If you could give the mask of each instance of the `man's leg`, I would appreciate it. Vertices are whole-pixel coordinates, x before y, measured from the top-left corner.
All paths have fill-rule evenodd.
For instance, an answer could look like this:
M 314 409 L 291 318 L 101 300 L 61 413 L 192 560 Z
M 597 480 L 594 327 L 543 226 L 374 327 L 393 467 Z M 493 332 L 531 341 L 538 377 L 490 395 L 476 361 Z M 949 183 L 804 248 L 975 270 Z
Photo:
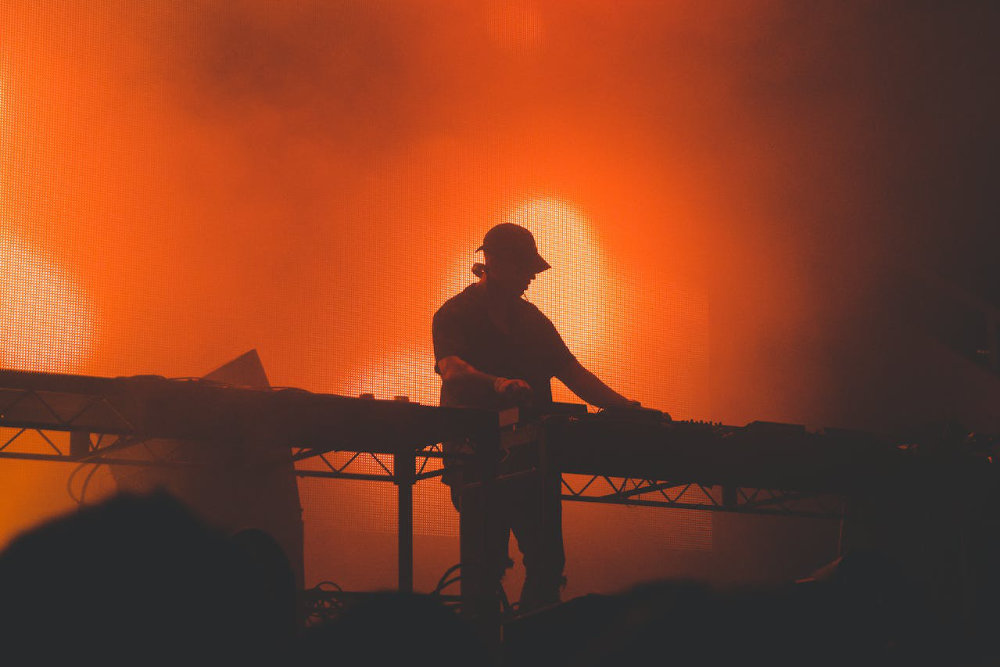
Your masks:
M 526 574 L 520 598 L 520 611 L 524 612 L 560 602 L 560 590 L 564 583 L 563 571 L 565 563 L 561 518 L 561 480 L 558 474 L 531 476 L 523 480 L 523 486 L 512 500 L 511 525 L 523 556 Z
M 460 530 L 462 569 L 462 598 L 478 599 L 477 607 L 484 613 L 499 613 L 500 607 L 499 593 L 501 582 L 507 568 L 513 564 L 509 557 L 510 517 L 502 495 L 494 486 L 490 494 L 482 484 L 471 484 L 467 486 L 453 486 L 451 490 L 452 502 L 460 514 Z

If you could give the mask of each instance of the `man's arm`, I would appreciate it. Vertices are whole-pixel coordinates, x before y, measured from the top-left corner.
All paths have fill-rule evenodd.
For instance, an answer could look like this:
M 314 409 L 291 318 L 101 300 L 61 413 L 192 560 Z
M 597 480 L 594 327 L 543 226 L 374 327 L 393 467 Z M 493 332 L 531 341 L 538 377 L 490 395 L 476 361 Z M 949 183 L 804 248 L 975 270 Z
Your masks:
M 595 375 L 584 367 L 579 361 L 573 358 L 562 372 L 556 376 L 561 381 L 574 393 L 586 402 L 600 408 L 625 407 L 639 407 L 639 403 L 628 399 L 614 391 Z
M 530 385 L 521 379 L 510 379 L 491 375 L 478 370 L 458 356 L 452 355 L 441 359 L 437 365 L 443 381 L 465 386 L 478 388 L 482 391 L 491 391 L 507 399 L 518 402 L 530 399 L 532 392 Z

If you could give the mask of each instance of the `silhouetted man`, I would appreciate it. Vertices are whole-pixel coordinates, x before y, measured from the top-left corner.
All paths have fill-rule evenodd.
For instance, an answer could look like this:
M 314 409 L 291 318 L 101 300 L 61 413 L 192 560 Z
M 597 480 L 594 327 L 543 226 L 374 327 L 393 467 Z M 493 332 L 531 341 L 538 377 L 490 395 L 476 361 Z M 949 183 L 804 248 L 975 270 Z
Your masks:
M 523 227 L 507 223 L 490 228 L 479 250 L 484 251 L 485 263 L 472 267 L 480 279 L 446 302 L 434 315 L 433 334 L 437 372 L 442 376 L 441 405 L 498 409 L 527 404 L 540 409 L 552 402 L 551 378 L 555 377 L 586 402 L 601 408 L 639 405 L 615 392 L 578 362 L 548 318 L 522 296 L 537 274 L 552 267 L 539 255 L 533 235 Z M 502 509 L 499 516 L 491 515 L 488 566 L 498 584 L 510 562 L 508 555 L 509 535 L 512 529 L 524 558 L 526 577 L 519 601 L 522 612 L 558 601 L 565 559 L 562 543 L 560 477 L 555 472 L 545 479 L 526 478 L 500 487 Z M 471 481 L 472 471 L 462 464 L 461 454 L 470 452 L 468 443 L 445 443 L 446 469 L 443 481 L 451 487 L 453 502 L 460 513 L 462 484 Z

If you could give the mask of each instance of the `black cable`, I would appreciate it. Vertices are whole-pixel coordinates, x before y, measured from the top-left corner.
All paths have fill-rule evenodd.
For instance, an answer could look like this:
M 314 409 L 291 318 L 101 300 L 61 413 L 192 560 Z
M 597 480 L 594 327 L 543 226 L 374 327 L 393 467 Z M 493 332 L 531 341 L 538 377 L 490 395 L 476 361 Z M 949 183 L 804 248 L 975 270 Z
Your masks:
M 78 505 L 82 504 L 80 500 L 73 491 L 73 483 L 77 474 L 85 467 L 89 464 L 86 461 L 77 465 L 69 475 L 67 481 L 66 490 L 71 499 Z
M 100 462 L 95 463 L 91 462 L 84 462 L 75 467 L 69 476 L 67 482 L 67 492 L 71 499 L 79 506 L 85 505 L 85 495 L 90 482 L 97 470 L 104 464 Z M 78 474 L 88 466 L 93 466 L 82 483 L 79 497 L 74 491 L 73 484 Z
M 103 464 L 101 463 L 96 463 L 86 477 L 82 485 L 80 493 L 80 501 L 79 503 L 82 507 L 86 502 L 86 494 L 91 480 L 97 471 Z
M 448 568 L 440 578 L 431 595 L 440 595 L 445 588 L 450 585 L 461 580 L 461 574 L 450 579 L 449 578 L 452 574 L 461 570 L 462 565 L 459 563 Z

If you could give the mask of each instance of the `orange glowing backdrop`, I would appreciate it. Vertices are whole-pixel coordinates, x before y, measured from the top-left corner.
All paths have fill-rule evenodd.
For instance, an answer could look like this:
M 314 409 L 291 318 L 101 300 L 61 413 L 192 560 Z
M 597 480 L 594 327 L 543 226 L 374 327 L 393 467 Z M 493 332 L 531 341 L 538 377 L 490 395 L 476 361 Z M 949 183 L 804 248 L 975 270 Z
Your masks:
M 745 81 L 789 76 L 784 58 L 754 50 L 786 11 L 772 3 L 487 2 L 267 2 L 121 3 L 0 0 L 0 366 L 109 376 L 131 374 L 200 375 L 253 347 L 259 351 L 273 384 L 348 395 L 365 393 L 437 403 L 429 325 L 436 306 L 469 283 L 482 233 L 496 222 L 513 221 L 531 228 L 553 269 L 539 276 L 526 295 L 551 317 L 578 358 L 619 391 L 681 418 L 803 420 L 815 394 L 794 376 L 804 352 L 775 355 L 768 332 L 780 329 L 808 341 L 815 304 L 790 218 L 811 205 L 803 188 L 794 203 L 785 197 L 798 178 L 833 177 L 816 151 L 835 158 L 845 150 L 841 137 L 864 127 L 864 118 L 846 113 L 807 129 L 787 123 L 792 108 L 747 114 L 757 94 Z M 571 592 L 623 586 L 648 577 L 699 572 L 699 559 L 713 547 L 712 519 L 702 513 L 573 506 L 565 510 Z M 308 580 L 333 579 L 352 588 L 393 583 L 393 490 L 368 484 L 300 482 L 305 508 Z M 2 539 L 69 505 L 64 468 L 7 462 L 0 465 Z M 457 517 L 440 485 L 427 484 L 417 493 L 417 588 L 428 588 L 457 557 Z M 112 492 L 113 481 L 98 473 L 90 496 Z M 781 371 L 764 379 L 753 374 L 777 355 Z M 561 386 L 556 399 L 574 400 Z

